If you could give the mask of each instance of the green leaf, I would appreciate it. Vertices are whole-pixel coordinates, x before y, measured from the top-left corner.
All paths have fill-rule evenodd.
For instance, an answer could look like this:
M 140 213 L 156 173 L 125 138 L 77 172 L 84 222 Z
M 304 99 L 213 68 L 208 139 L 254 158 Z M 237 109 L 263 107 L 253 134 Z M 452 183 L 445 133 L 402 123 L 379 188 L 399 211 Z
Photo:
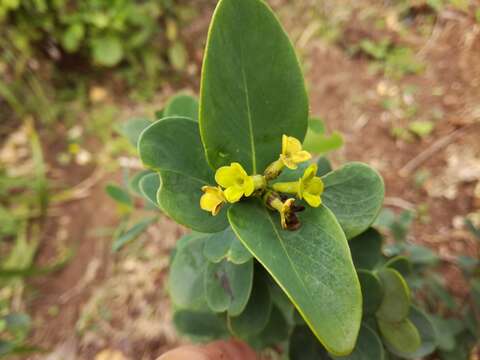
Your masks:
M 397 256 L 390 259 L 385 263 L 385 267 L 390 268 L 391 268 L 397 271 L 403 276 L 408 276 L 412 271 L 412 265 L 407 257 L 403 256 Z
M 308 124 L 308 131 L 311 131 L 317 134 L 324 134 L 326 129 L 325 123 L 323 119 L 317 117 L 313 117 L 309 119 Z
M 209 263 L 207 266 L 204 279 L 206 299 L 208 305 L 213 312 L 222 312 L 227 311 L 230 316 L 237 316 L 245 309 L 252 289 L 253 277 L 253 259 L 243 264 L 239 265 L 234 264 L 226 260 L 216 263 Z
M 309 208 L 299 216 L 303 226 L 298 230 L 293 232 L 281 230 L 279 216 L 268 211 L 260 201 L 252 200 L 235 204 L 229 209 L 228 217 L 233 229 L 241 241 L 272 276 L 292 301 L 314 333 L 330 352 L 339 355 L 347 354 L 353 349 L 360 325 L 361 315 L 361 291 L 345 237 L 333 214 L 325 207 Z
M 281 148 L 281 138 L 283 134 L 293 136 L 302 141 L 306 132 L 308 116 L 308 100 L 302 73 L 292 45 L 277 19 L 265 2 L 258 0 L 220 0 L 211 23 L 204 60 L 200 97 L 200 128 L 209 163 L 214 169 L 235 161 L 240 163 L 249 174 L 262 173 L 269 164 L 278 158 Z
M 245 309 L 240 315 L 234 317 L 230 316 L 228 318 L 228 326 L 232 334 L 233 334 L 237 337 L 245 340 L 260 333 L 266 326 L 269 320 L 272 307 L 272 303 L 269 289 L 265 281 L 261 276 L 255 275 L 252 292 Z
M 131 210 L 133 207 L 133 201 L 131 197 L 128 192 L 124 189 L 114 184 L 108 184 L 105 189 L 106 193 L 117 203 L 121 211 L 127 212 Z
M 330 135 L 325 134 L 325 125 L 323 120 L 315 118 L 310 118 L 308 124 L 308 128 L 306 136 L 303 145 L 304 149 L 310 152 L 317 154 L 323 154 L 327 152 L 335 150 L 343 146 L 344 141 L 340 133 L 335 132 Z
M 408 128 L 411 132 L 420 137 L 425 137 L 431 134 L 435 127 L 435 123 L 431 121 L 424 121 L 418 120 L 420 121 L 413 121 L 409 123 Z
M 115 238 L 112 244 L 112 251 L 117 251 L 119 250 L 128 243 L 134 240 L 144 232 L 151 224 L 157 220 L 156 216 L 140 221 L 134 225 L 129 229 L 122 233 L 119 237 Z
M 85 29 L 82 22 L 75 22 L 68 27 L 64 32 L 61 38 L 62 45 L 67 52 L 71 53 L 77 51 L 80 46 L 82 40 L 83 40 L 85 33 Z
M 317 339 L 308 327 L 303 325 L 295 327 L 290 338 L 289 349 L 289 360 L 332 360 L 328 353 L 323 346 L 319 343 Z
M 154 173 L 152 171 L 148 170 L 143 170 L 134 174 L 129 180 L 128 185 L 128 189 L 134 193 L 140 196 L 144 196 L 143 195 L 140 188 L 140 182 L 144 176 Z
M 456 341 L 455 337 L 464 329 L 464 325 L 457 319 L 445 319 L 441 317 L 437 316 L 432 316 L 431 320 L 432 320 L 436 335 L 436 339 L 438 344 L 438 348 L 443 351 L 453 351 L 456 345 Z
M 158 207 L 160 207 L 157 198 L 157 194 L 161 184 L 160 173 L 154 173 L 150 172 L 150 173 L 142 177 L 139 184 L 140 189 L 141 193 L 149 202 Z
M 409 254 L 409 259 L 413 264 L 420 265 L 428 265 L 432 266 L 436 264 L 439 260 L 438 255 L 432 250 L 427 247 L 421 245 L 413 244 L 406 244 L 406 249 Z
M 389 322 L 400 322 L 408 317 L 410 306 L 410 291 L 404 279 L 396 270 L 387 268 L 378 272 L 378 275 L 381 281 L 384 292 L 384 296 L 376 314 L 378 319 L 379 318 Z
M 188 53 L 186 48 L 184 44 L 179 41 L 175 41 L 168 49 L 168 55 L 170 63 L 175 70 L 180 71 L 185 69 L 188 63 Z
M 329 360 L 333 359 L 364 360 L 385 360 L 385 352 L 381 340 L 377 334 L 367 326 L 364 323 L 361 328 L 355 349 L 350 355 L 338 357 L 329 355 L 327 352 L 315 338 L 309 329 L 304 326 L 296 326 L 290 340 L 290 360 Z
M 93 57 L 96 63 L 103 66 L 112 67 L 118 64 L 122 60 L 124 56 L 123 47 L 121 42 L 119 38 L 114 36 L 106 36 L 104 37 L 97 38 L 92 41 L 92 47 Z
M 208 263 L 203 254 L 203 249 L 205 238 L 204 234 L 189 234 L 187 239 L 182 241 L 182 246 L 178 247 L 171 265 L 168 281 L 169 294 L 173 303 L 180 308 L 185 308 L 194 310 L 206 308 L 204 285 L 204 276 Z
M 26 314 L 20 313 L 10 313 L 0 319 L 5 321 L 6 328 L 15 338 L 19 338 L 24 339 L 27 335 L 32 326 L 32 322 L 30 317 Z
M 312 131 L 308 131 L 303 144 L 303 148 L 308 151 L 315 154 L 324 154 L 328 152 L 336 150 L 342 147 L 344 143 L 343 137 L 340 133 L 335 131 L 331 135 L 319 134 Z
M 242 264 L 250 260 L 252 256 L 242 243 L 240 242 L 230 226 L 224 230 L 224 231 L 212 234 L 205 240 L 204 254 L 207 259 L 212 262 L 217 263 L 225 259 L 235 264 Z
M 418 350 L 421 345 L 421 339 L 419 331 L 411 321 L 407 318 L 399 322 L 389 322 L 381 319 L 377 319 L 378 327 L 387 347 L 391 350 L 408 353 L 412 353 Z
M 357 269 L 361 269 L 372 270 L 379 263 L 382 258 L 381 248 L 383 240 L 381 234 L 373 228 L 369 228 L 368 230 L 353 238 L 349 241 L 349 245 L 353 261 Z
M 173 318 L 173 322 L 177 331 L 182 335 L 186 336 L 195 341 L 203 341 L 216 340 L 220 338 L 225 338 L 228 334 L 223 316 L 208 312 L 197 312 L 189 310 L 179 310 L 174 313 Z
M 197 179 L 206 184 L 215 184 L 214 177 L 212 170 L 207 166 L 198 128 L 198 123 L 188 118 L 177 116 L 166 118 L 157 121 L 144 130 L 140 137 L 138 146 L 140 158 L 145 166 L 153 170 L 166 170 L 178 172 Z
M 428 315 L 416 307 L 412 307 L 409 318 L 410 320 L 417 329 L 419 333 L 421 341 L 421 345 L 416 351 L 412 352 L 408 352 L 404 350 L 399 351 L 399 350 L 392 347 L 390 350 L 396 355 L 406 359 L 416 359 L 423 358 L 430 354 L 434 352 L 437 345 L 435 329 Z
M 358 163 L 350 163 L 324 176 L 322 179 L 325 185 L 325 191 L 322 196 L 323 203 L 333 212 L 343 229 L 348 239 L 350 239 L 366 230 L 374 221 L 378 214 L 381 208 L 384 196 L 384 186 L 383 181 L 380 175 L 366 164 Z
M 379 278 L 372 272 L 365 270 L 359 270 L 358 275 L 362 291 L 363 299 L 363 315 L 370 315 L 375 314 L 379 307 L 382 301 L 383 295 L 383 290 L 382 285 Z
M 318 168 L 317 172 L 317 176 L 323 176 L 327 174 L 333 170 L 332 166 L 330 162 L 326 157 L 323 156 L 318 159 L 317 164 Z
M 129 141 L 135 148 L 137 147 L 139 138 L 144 129 L 145 129 L 153 123 L 149 119 L 143 118 L 133 118 L 123 123 L 118 126 L 118 131 L 122 136 L 126 137 Z
M 290 329 L 288 324 L 283 314 L 279 308 L 274 305 L 270 313 L 270 317 L 264 329 L 258 334 L 247 339 L 247 342 L 253 347 L 257 349 L 262 349 L 276 345 L 285 341 L 288 339 Z
M 378 334 L 366 325 L 363 324 L 360 331 L 356 346 L 354 350 L 350 355 L 342 357 L 333 357 L 334 359 L 355 360 L 384 360 L 386 357 L 384 348 L 382 343 Z
M 187 94 L 177 94 L 171 98 L 165 107 L 163 114 L 163 117 L 179 116 L 186 117 L 195 121 L 198 121 L 198 100 L 194 97 Z
M 207 233 L 212 233 L 220 231 L 224 229 L 229 225 L 225 215 L 227 207 L 226 205 L 217 216 L 213 216 L 208 212 L 201 209 L 199 203 L 202 195 L 201 188 L 205 183 L 181 173 L 170 171 L 161 171 L 161 186 L 157 195 L 157 201 L 164 212 L 178 223 L 200 232 Z
M 142 134 L 139 141 L 139 151 L 142 162 L 148 167 L 161 173 L 161 186 L 157 195 L 157 199 L 163 211 L 179 223 L 200 232 L 209 233 L 221 231 L 228 226 L 224 209 L 215 217 L 200 208 L 200 198 L 203 194 L 201 188 L 205 185 L 215 184 L 213 172 L 206 163 L 205 156 L 198 129 L 198 124 L 190 119 L 179 117 L 171 117 L 157 121 L 146 129 Z

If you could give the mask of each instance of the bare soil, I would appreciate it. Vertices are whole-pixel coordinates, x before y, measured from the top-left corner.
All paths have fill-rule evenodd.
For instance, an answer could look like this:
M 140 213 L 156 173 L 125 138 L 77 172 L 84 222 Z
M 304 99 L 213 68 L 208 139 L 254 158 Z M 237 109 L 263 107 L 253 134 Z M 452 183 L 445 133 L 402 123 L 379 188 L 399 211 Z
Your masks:
M 319 37 L 312 37 L 301 47 L 311 102 L 311 113 L 324 117 L 329 129 L 342 131 L 346 140 L 345 148 L 333 155 L 335 165 L 345 161 L 364 161 L 378 169 L 384 177 L 387 191 L 386 205 L 396 210 L 426 208 L 423 220 L 415 222 L 410 240 L 436 249 L 445 259 L 458 254 L 471 254 L 475 247 L 474 241 L 462 227 L 457 225 L 456 219 L 478 210 L 480 203 L 473 193 L 479 178 L 453 177 L 455 161 L 480 160 L 480 27 L 470 15 L 454 11 L 442 13 L 430 37 L 417 39 L 413 49 L 427 66 L 422 74 L 405 76 L 398 80 L 390 80 L 369 70 L 369 60 L 364 57 L 351 57 L 340 43 L 327 43 Z M 88 197 L 53 206 L 49 214 L 39 261 L 46 262 L 56 253 L 59 243 L 75 247 L 75 255 L 62 271 L 34 281 L 31 285 L 38 291 L 31 304 L 36 325 L 32 340 L 49 351 L 48 355 L 34 355 L 34 359 L 91 359 L 103 349 L 116 349 L 126 359 L 152 359 L 179 342 L 170 324 L 169 306 L 165 290 L 165 279 L 170 251 L 175 240 L 185 231 L 167 219 L 152 227 L 136 246 L 115 255 L 110 252 L 110 236 L 102 236 L 99 230 L 114 226 L 118 220 L 114 206 L 104 193 L 104 186 L 112 177 L 102 175 L 87 189 Z M 396 119 L 382 107 L 382 101 L 394 94 L 399 94 L 406 85 L 416 86 L 414 101 L 418 109 L 417 118 L 430 119 L 432 108 L 439 108 L 443 114 L 436 124 L 433 133 L 424 139 L 415 138 L 410 142 L 395 139 L 391 133 L 392 125 L 404 123 L 404 119 Z M 297 42 L 306 30 L 301 6 L 293 7 L 285 1 L 275 1 L 275 5 Z M 63 169 L 53 168 L 53 172 L 69 183 L 76 184 L 92 176 L 96 170 L 80 168 Z M 204 41 L 210 12 L 208 8 L 202 17 L 184 31 L 194 35 L 200 44 Z M 404 167 L 441 139 L 449 140 L 406 175 Z M 444 273 L 459 296 L 466 290 L 459 282 L 456 267 L 446 267 Z M 193 66 L 193 79 L 198 78 L 201 54 L 197 46 L 192 46 Z M 414 177 L 418 170 L 426 170 L 431 174 L 422 185 L 415 185 Z M 359 25 L 348 29 L 349 41 L 363 31 Z M 442 89 L 442 96 L 432 96 L 432 89 Z M 451 133 L 461 130 L 453 138 Z M 198 80 L 190 83 L 195 87 Z

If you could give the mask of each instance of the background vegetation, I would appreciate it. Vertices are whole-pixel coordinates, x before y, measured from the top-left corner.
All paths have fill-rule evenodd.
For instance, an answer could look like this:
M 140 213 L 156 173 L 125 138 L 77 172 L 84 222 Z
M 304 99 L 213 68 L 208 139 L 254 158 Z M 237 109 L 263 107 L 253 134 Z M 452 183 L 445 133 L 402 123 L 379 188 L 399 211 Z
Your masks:
M 133 158 L 135 150 L 119 133 L 124 119 L 151 117 L 177 89 L 197 94 L 201 54 L 214 1 L 149 1 L 116 0 L 105 7 L 104 1 L 8 0 L 0 3 L 0 352 L 34 352 L 27 357 L 73 354 L 79 358 L 93 358 L 110 351 L 126 358 L 150 358 L 181 342 L 172 327 L 164 286 L 171 247 L 184 231 L 125 192 L 129 187 L 128 177 L 141 166 Z M 466 359 L 468 355 L 454 350 L 464 329 L 441 321 L 461 319 L 466 308 L 478 313 L 478 229 L 480 225 L 480 107 L 480 5 L 477 1 L 459 0 L 352 1 L 306 0 L 293 2 L 274 0 L 269 2 L 280 15 L 304 63 L 313 114 L 319 114 L 328 128 L 320 134 L 341 145 L 340 134 L 328 131 L 340 129 L 345 145 L 329 155 L 334 164 L 349 160 L 366 161 L 379 170 L 387 181 L 386 211 L 379 220 L 379 227 L 386 237 L 383 255 L 407 254 L 415 265 L 410 285 L 418 294 L 418 298 L 438 319 L 439 326 L 455 332 L 445 339 L 446 359 Z M 120 239 L 131 244 L 112 256 L 111 243 Z M 106 193 L 120 200 L 116 205 Z M 145 222 L 135 229 L 141 217 Z

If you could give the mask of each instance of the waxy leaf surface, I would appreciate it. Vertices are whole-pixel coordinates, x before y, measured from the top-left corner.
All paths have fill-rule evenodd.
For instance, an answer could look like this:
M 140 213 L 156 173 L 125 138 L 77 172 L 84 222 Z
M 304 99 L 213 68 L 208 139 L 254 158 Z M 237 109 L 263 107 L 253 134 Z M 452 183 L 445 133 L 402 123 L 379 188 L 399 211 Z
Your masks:
M 252 292 L 245 309 L 241 314 L 235 317 L 231 316 L 228 319 L 228 327 L 233 334 L 238 337 L 245 340 L 260 333 L 266 326 L 269 320 L 272 307 L 272 302 L 268 286 L 261 276 L 255 275 Z
M 230 226 L 220 232 L 209 235 L 205 242 L 204 254 L 209 261 L 216 263 L 225 259 L 235 264 L 242 264 L 250 260 L 252 256 L 250 253 L 240 241 Z
M 194 97 L 187 94 L 177 94 L 170 99 L 165 108 L 163 112 L 163 117 L 177 116 L 181 116 L 189 118 L 195 121 L 198 121 L 198 100 Z
M 283 134 L 294 136 L 302 141 L 306 133 L 308 114 L 308 102 L 302 73 L 292 45 L 277 19 L 265 2 L 260 0 L 221 0 L 218 4 L 211 23 L 203 65 L 200 98 L 200 126 L 202 138 L 210 165 L 215 169 L 235 161 L 240 163 L 249 174 L 262 173 L 271 162 L 277 159 L 281 149 L 281 139 Z
M 338 355 L 348 354 L 353 348 L 359 331 L 361 316 L 361 294 L 359 282 L 352 261 L 344 233 L 332 213 L 325 207 L 309 208 L 299 216 L 303 226 L 298 231 L 285 231 L 281 229 L 279 217 L 268 209 L 257 199 L 236 204 L 230 208 L 228 215 L 232 228 L 243 243 L 283 289 L 321 342 L 332 353 Z
M 366 325 L 362 325 L 357 342 L 354 351 L 350 355 L 342 357 L 333 357 L 333 359 L 340 360 L 384 360 L 386 356 L 384 348 L 382 343 L 378 334 Z
M 157 194 L 161 184 L 160 179 L 160 173 L 150 173 L 145 175 L 140 179 L 139 186 L 141 194 L 149 201 L 156 206 L 161 207 L 157 200 Z
M 173 322 L 178 333 L 188 337 L 194 341 L 202 341 L 215 340 L 229 336 L 228 335 L 228 331 L 226 327 L 224 318 L 219 314 L 208 312 L 200 312 L 188 310 L 177 310 L 173 316 Z
M 378 277 L 374 273 L 367 270 L 358 270 L 358 275 L 361 286 L 363 298 L 363 313 L 367 315 L 371 315 L 375 313 L 380 305 L 382 301 L 383 295 L 383 290 L 382 285 Z
M 415 307 L 411 307 L 409 318 L 410 320 L 417 329 L 419 333 L 421 341 L 420 347 L 415 351 L 410 353 L 404 350 L 400 351 L 392 348 L 390 350 L 396 355 L 406 359 L 416 359 L 423 358 L 428 355 L 432 353 L 435 349 L 437 345 L 437 338 L 435 328 L 428 315 L 421 310 Z
M 382 235 L 378 231 L 373 228 L 370 228 L 354 238 L 350 239 L 349 244 L 354 264 L 357 269 L 373 270 L 375 266 L 379 263 L 382 258 L 381 248 L 382 244 Z
M 204 285 L 204 276 L 208 262 L 203 255 L 204 235 L 191 234 L 182 238 L 181 246 L 177 248 L 170 270 L 168 282 L 169 293 L 172 301 L 178 308 L 195 309 L 206 309 Z
M 421 338 L 418 330 L 412 322 L 407 318 L 397 323 L 385 321 L 378 319 L 377 323 L 381 334 L 386 343 L 387 347 L 397 352 L 413 353 L 419 349 L 421 345 Z
M 322 179 L 325 185 L 325 190 L 322 196 L 322 201 L 335 215 L 343 229 L 348 240 L 362 233 L 373 223 L 381 208 L 384 196 L 384 187 L 383 180 L 377 172 L 365 164 L 359 163 L 349 163 L 338 169 L 325 175 Z
M 157 195 L 157 199 L 163 211 L 179 223 L 200 232 L 208 233 L 222 231 L 228 224 L 225 214 L 225 210 L 215 217 L 200 208 L 199 204 L 202 193 L 202 186 L 215 184 L 213 172 L 206 162 L 203 148 L 201 142 L 197 123 L 184 117 L 170 117 L 157 121 L 146 129 L 142 134 L 139 140 L 139 151 L 142 162 L 151 169 L 160 172 L 161 184 Z
M 217 312 L 221 312 L 228 311 L 229 315 L 234 316 L 238 315 L 245 309 L 252 289 L 253 277 L 253 259 L 243 264 L 239 265 L 234 264 L 226 260 L 216 263 L 209 263 L 207 266 L 204 280 L 206 297 L 207 303 L 212 311 Z
M 401 274 L 395 270 L 387 268 L 378 272 L 378 276 L 382 284 L 382 288 L 384 289 L 384 296 L 376 314 L 377 317 L 389 322 L 399 322 L 408 317 L 410 306 L 410 292 L 409 288 Z

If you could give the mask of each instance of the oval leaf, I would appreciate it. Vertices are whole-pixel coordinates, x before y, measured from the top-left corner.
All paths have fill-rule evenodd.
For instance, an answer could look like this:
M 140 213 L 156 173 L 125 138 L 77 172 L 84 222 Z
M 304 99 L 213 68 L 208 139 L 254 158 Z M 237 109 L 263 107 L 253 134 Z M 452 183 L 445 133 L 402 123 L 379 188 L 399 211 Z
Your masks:
M 209 261 L 216 263 L 226 259 L 235 264 L 242 264 L 252 259 L 252 256 L 242 243 L 240 242 L 230 226 L 224 230 L 224 231 L 212 234 L 206 239 L 204 250 L 204 254 Z
M 221 312 L 228 311 L 229 315 L 234 316 L 239 315 L 244 309 L 247 304 L 252 289 L 253 275 L 253 260 L 240 265 L 236 265 L 226 260 L 216 263 L 209 263 L 207 266 L 204 279 L 205 289 L 207 303 L 212 311 L 217 312 Z
M 162 210 L 179 223 L 200 232 L 209 233 L 221 231 L 227 227 L 228 223 L 225 216 L 225 209 L 218 215 L 214 217 L 209 213 L 201 209 L 199 204 L 202 193 L 202 186 L 215 183 L 212 171 L 206 162 L 205 157 L 198 130 L 198 124 L 190 119 L 179 117 L 170 117 L 158 121 L 151 125 L 141 134 L 139 142 L 139 151 L 142 162 L 148 167 L 161 173 L 161 186 L 156 197 L 161 206 Z
M 133 118 L 119 125 L 118 130 L 119 133 L 128 139 L 131 144 L 136 148 L 137 147 L 139 138 L 144 129 L 145 129 L 153 123 L 149 119 L 143 118 Z
M 227 337 L 228 334 L 223 317 L 220 315 L 208 312 L 198 312 L 187 310 L 179 310 L 174 313 L 173 318 L 173 322 L 177 331 L 181 334 L 188 337 L 194 341 L 207 341 Z
M 301 216 L 302 228 L 292 232 L 281 230 L 279 216 L 267 210 L 259 200 L 252 200 L 236 204 L 229 209 L 228 217 L 233 229 L 243 243 L 272 276 L 289 297 L 318 338 L 331 353 L 339 355 L 347 354 L 352 351 L 359 331 L 361 316 L 361 291 L 344 234 L 332 213 L 325 207 L 307 209 Z
M 409 319 L 405 319 L 399 322 L 389 322 L 378 319 L 377 323 L 381 334 L 388 348 L 395 351 L 399 351 L 408 353 L 412 353 L 418 350 L 421 344 L 421 340 L 419 332 L 413 323 Z
M 136 194 L 136 195 L 143 196 L 143 195 L 140 189 L 140 182 L 144 176 L 154 173 L 152 171 L 148 170 L 143 170 L 134 174 L 129 180 L 128 185 L 128 189 Z
M 421 345 L 416 351 L 412 352 L 408 352 L 405 350 L 399 351 L 393 348 L 390 349 L 394 354 L 403 358 L 410 359 L 416 359 L 423 358 L 428 355 L 434 352 L 437 345 L 436 335 L 434 326 L 431 321 L 428 315 L 416 307 L 412 307 L 410 313 L 409 319 L 417 329 L 419 333 L 421 341 Z
M 157 194 L 157 200 L 162 210 L 178 223 L 185 226 L 202 233 L 211 233 L 218 232 L 224 229 L 229 225 L 225 215 L 227 209 L 226 205 L 217 216 L 213 216 L 208 212 L 201 209 L 199 204 L 202 194 L 201 187 L 205 184 L 195 178 L 187 176 L 181 173 L 170 171 L 160 171 L 161 185 Z
M 377 317 L 389 322 L 400 322 L 408 317 L 410 306 L 410 291 L 408 286 L 402 276 L 395 269 L 384 269 L 377 273 L 381 281 L 384 291 L 384 295 L 382 301 L 376 314 Z
M 381 282 L 375 274 L 369 271 L 365 270 L 359 270 L 358 275 L 361 286 L 363 298 L 363 313 L 366 315 L 372 315 L 376 312 L 380 305 L 382 301 L 383 295 L 383 291 Z
M 264 329 L 258 334 L 247 339 L 247 342 L 254 348 L 258 349 L 262 349 L 276 345 L 283 342 L 287 340 L 289 335 L 290 329 L 286 319 L 284 315 L 281 310 L 277 306 L 273 306 L 270 313 L 270 317 Z
M 352 254 L 352 258 L 356 268 L 361 269 L 372 270 L 379 263 L 382 258 L 381 248 L 383 239 L 381 234 L 373 228 L 369 228 L 368 230 L 353 238 L 349 242 L 349 246 Z
M 282 134 L 293 136 L 302 141 L 306 132 L 308 116 L 308 101 L 302 73 L 292 45 L 280 24 L 268 6 L 262 0 L 220 0 L 212 20 L 207 43 L 202 73 L 200 100 L 200 128 L 207 155 L 208 161 L 214 169 L 235 161 L 241 163 L 248 173 L 262 173 L 271 162 L 277 159 L 281 149 L 281 140 Z
M 159 173 L 150 173 L 145 175 L 140 179 L 139 183 L 139 187 L 142 195 L 150 202 L 156 206 L 161 207 L 157 200 L 157 194 L 161 184 L 160 175 Z
M 341 168 L 326 175 L 322 178 L 325 185 L 325 191 L 322 197 L 323 202 L 335 215 L 343 229 L 348 240 L 362 233 L 373 223 L 381 208 L 384 196 L 384 184 L 380 175 L 368 165 L 360 163 L 350 163 L 345 165 Z
M 251 296 L 245 309 L 239 316 L 228 318 L 228 326 L 233 335 L 245 340 L 261 332 L 266 326 L 269 320 L 272 307 L 272 303 L 269 289 L 266 283 L 261 277 L 256 275 L 254 278 L 254 282 Z
M 409 276 L 412 271 L 412 265 L 407 257 L 403 256 L 397 256 L 390 259 L 385 263 L 385 267 L 390 268 L 391 268 L 397 271 L 403 276 Z
M 333 357 L 333 359 L 356 360 L 381 360 L 385 359 L 385 351 L 382 343 L 377 333 L 365 325 L 362 325 L 357 342 L 354 351 L 350 355 L 343 357 Z
M 304 325 L 300 325 L 295 327 L 290 338 L 289 349 L 289 360 L 332 360 L 328 353 L 323 346 L 319 343 L 317 339 L 308 327 Z
M 204 276 L 208 262 L 203 255 L 204 235 L 190 234 L 181 239 L 181 246 L 178 247 L 171 265 L 168 281 L 169 293 L 172 301 L 178 308 L 197 309 L 205 309 Z
M 176 116 L 181 116 L 189 118 L 195 121 L 198 121 L 198 100 L 194 97 L 187 94 L 177 94 L 170 99 L 166 106 L 162 115 L 165 117 Z

